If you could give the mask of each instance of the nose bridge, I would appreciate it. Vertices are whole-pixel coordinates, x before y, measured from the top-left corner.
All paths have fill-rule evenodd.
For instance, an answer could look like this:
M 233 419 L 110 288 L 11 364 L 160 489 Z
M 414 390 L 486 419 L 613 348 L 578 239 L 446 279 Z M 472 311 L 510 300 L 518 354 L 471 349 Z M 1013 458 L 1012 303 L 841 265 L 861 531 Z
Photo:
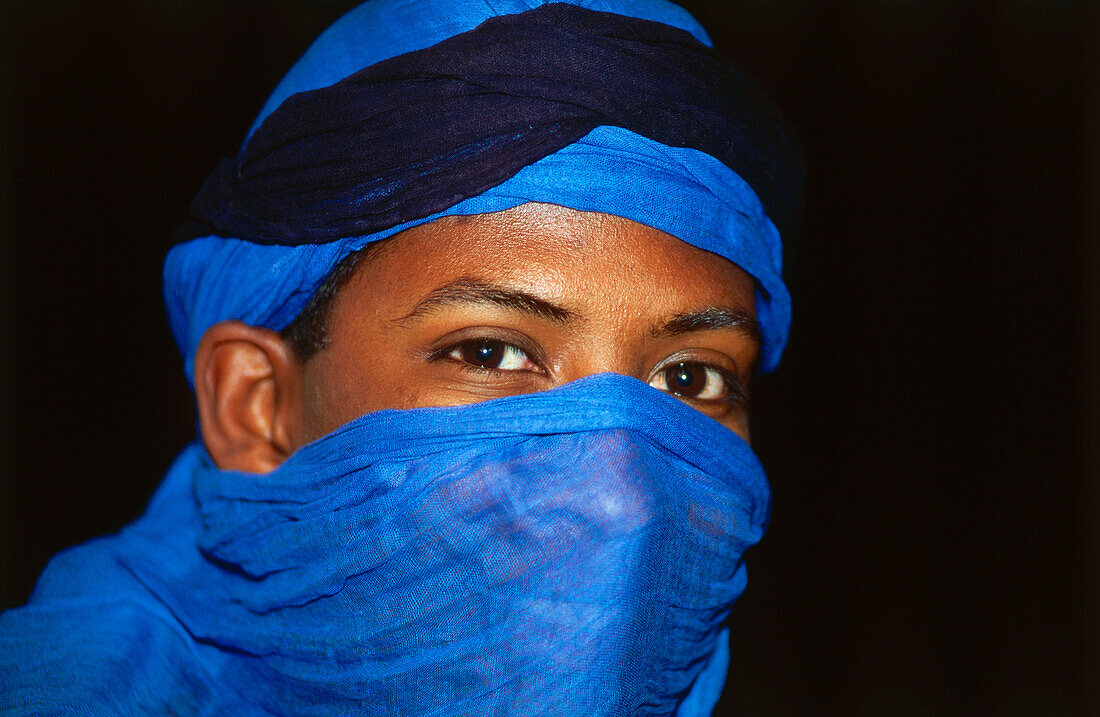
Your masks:
M 639 437 L 624 428 L 588 433 L 575 468 L 584 479 L 570 498 L 571 508 L 608 532 L 615 533 L 637 529 L 650 522 L 653 516 L 657 495 L 652 467 L 646 459 L 646 451 Z
M 625 319 L 614 311 L 608 311 L 593 322 L 586 322 L 585 330 L 570 342 L 565 360 L 559 370 L 560 383 L 565 383 L 599 373 L 614 373 L 646 380 L 648 367 L 643 365 L 642 350 L 642 337 L 638 335 L 637 326 L 641 321 Z

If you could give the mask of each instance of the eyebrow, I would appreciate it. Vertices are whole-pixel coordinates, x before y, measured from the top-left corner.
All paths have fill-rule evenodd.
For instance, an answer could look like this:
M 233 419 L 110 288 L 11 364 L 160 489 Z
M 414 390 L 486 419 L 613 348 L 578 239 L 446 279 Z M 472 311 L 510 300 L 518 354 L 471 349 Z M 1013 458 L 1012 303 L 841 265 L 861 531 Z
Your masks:
M 523 291 L 471 278 L 466 277 L 457 279 L 433 290 L 423 297 L 407 315 L 395 320 L 401 322 L 417 319 L 448 306 L 458 304 L 489 304 L 532 315 L 559 323 L 566 323 L 578 317 L 574 312 Z
M 660 337 L 677 336 L 693 332 L 726 329 L 733 329 L 758 345 L 762 344 L 762 331 L 759 323 L 752 314 L 736 307 L 722 306 L 712 306 L 697 311 L 680 314 L 654 327 L 653 334 Z
M 469 277 L 463 277 L 450 282 L 431 291 L 418 302 L 408 314 L 395 320 L 399 323 L 419 319 L 436 311 L 457 304 L 489 304 L 550 320 L 557 323 L 567 323 L 578 318 L 576 313 L 524 291 Z M 759 324 L 752 314 L 740 308 L 728 306 L 711 306 L 700 310 L 679 314 L 656 325 L 652 332 L 655 337 L 671 337 L 699 331 L 733 329 L 758 345 L 762 343 L 762 332 Z

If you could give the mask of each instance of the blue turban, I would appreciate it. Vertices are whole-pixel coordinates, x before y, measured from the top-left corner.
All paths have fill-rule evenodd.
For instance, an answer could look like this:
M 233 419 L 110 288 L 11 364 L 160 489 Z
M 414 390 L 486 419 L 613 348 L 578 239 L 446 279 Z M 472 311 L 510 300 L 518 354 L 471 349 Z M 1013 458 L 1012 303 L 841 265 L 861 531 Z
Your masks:
M 688 405 L 633 378 L 601 373 L 549 391 L 463 406 L 370 412 L 295 452 L 277 469 L 261 476 L 217 469 L 199 441 L 183 451 L 141 518 L 118 533 L 66 551 L 50 562 L 27 606 L 0 615 L 0 712 L 13 713 L 308 715 L 706 715 L 718 699 L 729 663 L 726 617 L 747 583 L 743 555 L 765 532 L 771 500 L 762 467 L 744 440 Z M 275 90 L 237 157 L 224 163 L 200 191 L 182 241 L 165 262 L 165 289 L 172 326 L 191 376 L 194 353 L 205 329 L 227 318 L 277 329 L 288 326 L 340 259 L 372 242 L 441 216 L 499 211 L 530 201 L 614 214 L 651 226 L 733 261 L 757 280 L 764 369 L 776 365 L 790 319 L 777 226 L 788 226 L 800 185 L 797 148 L 769 104 L 746 78 L 714 55 L 705 32 L 684 11 L 661 0 L 596 0 L 556 5 L 525 0 L 371 0 L 324 33 Z
M 169 317 L 190 378 L 194 353 L 206 328 L 227 318 L 281 330 L 303 309 L 311 294 L 344 256 L 373 242 L 442 216 L 500 211 L 531 201 L 617 215 L 648 225 L 733 261 L 757 280 L 757 317 L 763 331 L 762 370 L 774 369 L 785 345 L 790 321 L 790 299 L 781 277 L 782 253 L 777 224 L 789 227 L 801 190 L 800 153 L 776 112 L 749 79 L 714 55 L 704 30 L 684 10 L 663 1 L 590 0 L 566 5 L 521 0 L 452 2 L 375 0 L 353 10 L 323 34 L 281 82 L 261 112 L 238 159 L 224 164 L 199 195 L 189 240 L 170 252 L 163 272 Z M 533 41 L 516 44 L 512 57 L 501 50 L 502 38 L 532 35 L 549 27 L 557 34 L 540 36 L 542 56 L 532 50 Z M 563 45 L 591 50 L 546 70 L 543 63 Z M 422 147 L 433 132 L 441 146 L 413 160 L 405 137 Z M 513 122 L 489 125 L 486 116 Z M 455 138 L 471 126 L 473 136 Z M 574 23 L 564 38 L 560 27 Z

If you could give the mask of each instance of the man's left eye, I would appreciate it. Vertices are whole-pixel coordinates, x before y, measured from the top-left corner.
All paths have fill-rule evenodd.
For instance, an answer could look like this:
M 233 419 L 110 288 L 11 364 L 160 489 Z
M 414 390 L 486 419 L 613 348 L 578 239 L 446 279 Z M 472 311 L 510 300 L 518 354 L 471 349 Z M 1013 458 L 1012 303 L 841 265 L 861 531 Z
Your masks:
M 447 354 L 447 358 L 465 363 L 483 369 L 505 371 L 537 371 L 538 367 L 522 349 L 502 341 L 483 339 L 465 341 L 451 348 Z
M 692 400 L 712 401 L 726 399 L 730 392 L 729 381 L 721 370 L 703 364 L 684 362 L 677 362 L 660 370 L 647 382 L 653 387 L 676 396 Z

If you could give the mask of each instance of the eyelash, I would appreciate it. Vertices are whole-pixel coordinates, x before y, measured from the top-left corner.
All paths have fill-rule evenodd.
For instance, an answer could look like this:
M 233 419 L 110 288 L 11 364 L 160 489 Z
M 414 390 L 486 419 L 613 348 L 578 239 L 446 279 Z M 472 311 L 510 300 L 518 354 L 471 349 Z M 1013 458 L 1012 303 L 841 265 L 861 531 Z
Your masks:
M 747 407 L 749 398 L 742 382 L 724 368 L 699 361 L 683 360 L 673 360 L 655 369 L 647 381 L 650 385 L 674 396 L 690 402 L 706 404 L 727 404 L 733 406 Z M 505 340 L 490 338 L 470 338 L 443 347 L 430 354 L 429 361 L 446 360 L 457 364 L 463 369 L 483 375 L 517 374 L 522 373 L 546 373 L 539 361 L 533 358 L 534 351 Z M 711 398 L 701 398 L 676 391 L 670 384 L 670 378 L 675 381 L 674 371 L 682 371 L 688 374 L 697 369 L 703 370 L 705 375 L 703 386 L 698 393 L 706 392 L 713 377 L 719 379 L 724 385 L 723 396 Z M 465 353 L 487 349 L 501 351 L 500 362 L 497 366 L 489 366 L 493 359 L 481 363 Z M 516 353 L 530 364 L 532 368 L 500 368 L 508 360 L 518 360 Z M 654 385 L 660 379 L 664 386 Z
M 719 404 L 747 408 L 749 399 L 748 394 L 742 382 L 735 377 L 732 373 L 721 367 L 695 360 L 672 360 L 654 370 L 647 382 L 651 386 L 686 401 L 712 405 Z M 687 392 L 675 390 L 672 384 L 676 379 L 674 372 L 689 376 L 701 370 L 704 372 L 704 381 L 697 394 L 691 396 Z M 715 378 L 721 382 L 721 396 L 705 398 L 699 397 L 710 388 L 710 382 Z M 662 385 L 655 385 L 659 381 Z
M 432 357 L 445 359 L 458 363 L 466 368 L 483 373 L 517 373 L 522 372 L 541 373 L 542 369 L 531 357 L 532 352 L 512 343 L 496 339 L 469 339 L 450 345 L 436 352 Z M 463 354 L 467 351 L 473 352 L 481 350 L 500 351 L 498 366 L 488 366 L 496 356 L 482 362 Z M 500 368 L 508 360 L 514 361 L 519 360 L 516 354 L 530 364 L 532 368 Z

